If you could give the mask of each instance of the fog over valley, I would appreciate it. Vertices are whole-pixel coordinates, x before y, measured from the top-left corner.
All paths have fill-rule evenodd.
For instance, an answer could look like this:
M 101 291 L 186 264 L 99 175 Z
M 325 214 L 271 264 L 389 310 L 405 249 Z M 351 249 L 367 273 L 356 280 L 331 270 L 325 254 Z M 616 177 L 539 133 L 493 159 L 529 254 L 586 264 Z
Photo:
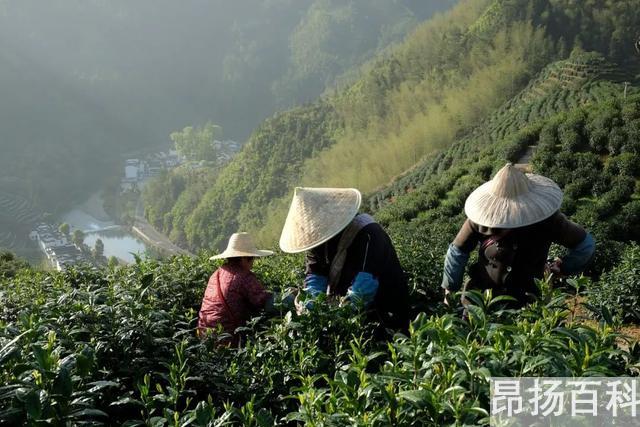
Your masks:
M 0 0 L 0 8 L 0 224 L 0 245 L 34 259 L 39 251 L 25 238 L 40 221 L 62 224 L 64 216 L 96 194 L 103 198 L 107 213 L 96 199 L 89 211 L 95 220 L 126 225 L 136 213 L 136 200 L 119 195 L 127 159 L 140 159 L 140 184 L 159 170 L 157 155 L 177 148 L 169 135 L 186 127 L 216 126 L 214 139 L 224 143 L 219 154 L 196 160 L 218 161 L 217 168 L 234 155 L 261 121 L 279 111 L 313 100 L 341 81 L 351 81 L 360 66 L 392 44 L 401 40 L 412 28 L 438 10 L 444 10 L 455 2 L 294 0 L 198 1 L 144 0 L 140 1 L 66 0 L 47 2 L 32 0 Z M 156 169 L 149 174 L 149 161 L 156 162 Z

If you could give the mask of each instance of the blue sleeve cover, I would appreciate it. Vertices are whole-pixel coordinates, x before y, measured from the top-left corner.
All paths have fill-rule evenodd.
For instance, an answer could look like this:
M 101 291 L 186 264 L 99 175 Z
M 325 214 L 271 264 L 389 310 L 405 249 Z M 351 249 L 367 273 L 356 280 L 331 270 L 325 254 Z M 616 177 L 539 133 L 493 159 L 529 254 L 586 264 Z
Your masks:
M 361 306 L 368 307 L 373 301 L 376 295 L 379 285 L 379 281 L 371 273 L 365 272 L 359 272 L 354 279 L 352 284 L 347 293 L 347 299 L 349 299 L 354 306 Z
M 313 305 L 313 300 L 317 298 L 319 295 L 327 292 L 328 282 L 328 277 L 315 274 L 307 274 L 304 281 L 304 291 L 308 294 L 310 298 L 306 301 L 306 307 L 309 308 Z
M 470 254 L 463 251 L 453 244 L 450 244 L 445 259 L 442 285 L 442 288 L 447 289 L 452 292 L 458 291 L 461 287 L 463 279 L 465 268 L 469 258 Z
M 582 242 L 573 248 L 570 249 L 567 255 L 563 257 L 561 267 L 562 273 L 568 275 L 573 275 L 578 273 L 583 270 L 592 257 L 595 251 L 595 241 L 591 234 L 588 232 Z

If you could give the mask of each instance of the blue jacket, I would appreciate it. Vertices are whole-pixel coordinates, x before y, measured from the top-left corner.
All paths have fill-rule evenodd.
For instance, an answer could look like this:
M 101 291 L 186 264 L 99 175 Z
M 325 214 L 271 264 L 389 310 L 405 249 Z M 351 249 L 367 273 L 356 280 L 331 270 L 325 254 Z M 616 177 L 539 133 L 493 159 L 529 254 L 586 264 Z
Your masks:
M 370 223 L 360 230 L 347 251 L 346 258 L 339 282 L 331 292 L 337 295 L 347 297 L 353 305 L 369 309 L 376 313 L 386 326 L 393 328 L 406 328 L 408 324 L 408 290 L 407 281 L 390 238 L 378 223 Z M 327 284 L 331 262 L 336 255 L 341 233 L 323 244 L 306 252 L 306 270 L 305 289 L 313 297 L 327 292 Z

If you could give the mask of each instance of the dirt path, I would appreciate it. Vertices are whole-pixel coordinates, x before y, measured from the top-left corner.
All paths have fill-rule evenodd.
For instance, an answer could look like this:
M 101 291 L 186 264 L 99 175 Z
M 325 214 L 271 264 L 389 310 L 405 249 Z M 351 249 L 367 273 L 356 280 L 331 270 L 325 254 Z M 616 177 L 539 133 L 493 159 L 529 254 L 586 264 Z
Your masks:
M 567 301 L 570 310 L 570 314 L 567 320 L 571 323 L 572 322 L 581 323 L 593 328 L 598 328 L 598 321 L 591 316 L 589 310 L 583 305 L 588 302 L 586 296 L 579 296 L 577 299 L 573 297 Z M 629 349 L 630 344 L 640 341 L 640 325 L 630 323 L 626 323 L 615 329 L 615 332 L 620 334 L 623 336 L 617 339 L 617 343 L 620 348 L 627 350 Z
M 532 169 L 531 161 L 536 147 L 535 145 L 529 145 L 525 153 L 521 156 L 515 164 L 516 167 L 526 172 L 531 173 Z

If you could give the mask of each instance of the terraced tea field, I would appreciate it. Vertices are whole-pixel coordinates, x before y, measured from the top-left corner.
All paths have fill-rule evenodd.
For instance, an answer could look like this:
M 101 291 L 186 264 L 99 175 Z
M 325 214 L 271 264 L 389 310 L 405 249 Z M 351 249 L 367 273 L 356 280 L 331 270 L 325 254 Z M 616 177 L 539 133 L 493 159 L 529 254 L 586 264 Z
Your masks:
M 28 234 L 34 224 L 38 223 L 42 218 L 42 213 L 31 203 L 25 198 L 7 191 L 0 190 L 0 248 L 4 248 L 19 252 L 23 251 L 28 244 Z
M 11 248 L 15 247 L 17 242 L 17 236 L 12 231 L 4 230 L 0 230 L 0 247 Z
M 0 217 L 7 219 L 11 219 L 15 222 L 21 224 L 33 224 L 39 221 L 42 215 L 28 200 L 20 196 L 10 193 L 0 191 Z
M 372 194 L 369 202 L 371 207 L 375 209 L 398 196 L 412 191 L 423 184 L 428 178 L 461 160 L 471 157 L 477 157 L 484 148 L 507 141 L 522 129 L 535 123 L 550 119 L 558 114 L 585 105 L 596 104 L 609 100 L 623 98 L 626 80 L 630 82 L 627 91 L 627 97 L 640 93 L 640 89 L 630 72 L 607 62 L 600 56 L 592 54 L 585 54 L 565 61 L 559 61 L 548 66 L 519 94 L 507 102 L 472 131 L 469 135 L 465 136 L 444 153 L 424 160 L 398 178 L 390 185 Z

